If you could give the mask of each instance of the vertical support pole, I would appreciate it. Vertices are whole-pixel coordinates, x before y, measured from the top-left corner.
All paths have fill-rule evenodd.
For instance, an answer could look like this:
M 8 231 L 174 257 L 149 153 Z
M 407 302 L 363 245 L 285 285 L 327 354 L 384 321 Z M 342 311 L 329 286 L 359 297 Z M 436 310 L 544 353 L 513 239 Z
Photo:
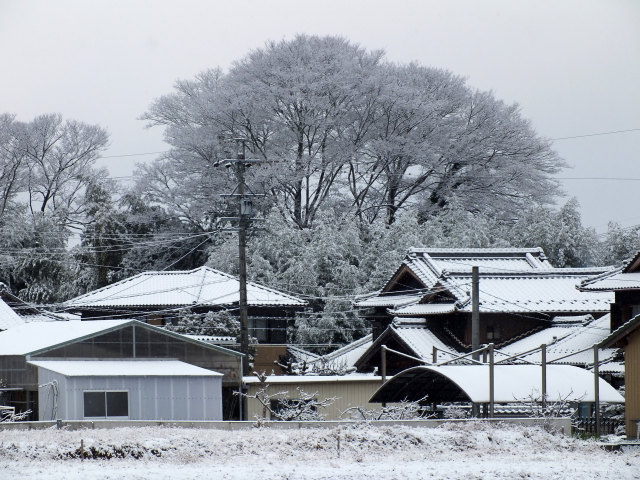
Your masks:
M 386 345 L 382 345 L 381 348 L 381 368 L 382 384 L 386 384 L 387 362 L 387 349 Z M 386 407 L 386 403 L 384 402 L 383 401 L 382 406 L 384 408 Z
M 546 344 L 542 344 L 540 348 L 541 348 L 541 403 L 543 412 L 546 411 L 547 391 L 547 355 Z
M 472 289 L 471 293 L 472 309 L 471 327 L 472 351 L 478 351 L 480 343 L 479 320 L 479 268 L 476 266 L 472 266 Z M 478 404 L 474 403 L 472 405 L 472 414 L 475 418 L 480 416 L 480 409 Z M 479 361 L 480 359 L 480 352 L 472 353 L 472 360 Z
M 494 418 L 494 402 L 495 392 L 494 385 L 495 381 L 494 372 L 494 344 L 490 343 L 488 346 L 489 352 L 489 396 L 490 400 L 489 411 L 489 418 Z
M 596 436 L 600 436 L 601 427 L 600 424 L 600 412 L 599 389 L 599 348 L 597 344 L 593 345 L 594 355 L 594 402 L 596 430 Z
M 244 361 L 244 357 L 240 357 L 240 365 L 239 386 L 238 384 L 239 392 L 238 398 L 239 402 L 239 420 L 244 420 L 244 410 L 243 406 L 244 406 L 245 397 L 242 395 L 243 391 L 243 376 L 244 366 L 243 368 Z
M 132 326 L 132 357 L 135 358 L 136 358 L 136 326 L 134 323 Z
M 436 346 L 433 346 L 432 351 L 432 364 L 437 364 L 438 358 L 438 350 Z
M 479 308 L 479 268 L 473 265 L 472 270 L 472 320 L 471 324 L 472 347 L 472 351 L 477 351 L 480 347 Z M 474 353 L 471 358 L 478 361 L 480 358 L 479 353 Z
M 387 361 L 387 354 L 386 356 L 387 350 L 386 345 L 382 345 L 381 348 L 381 371 L 382 381 L 383 385 L 386 381 Z
M 238 208 L 239 218 L 238 245 L 239 247 L 239 296 L 240 330 L 240 345 L 241 353 L 245 355 L 242 370 L 243 375 L 249 375 L 249 357 L 248 353 L 249 349 L 248 324 L 247 303 L 247 281 L 246 258 L 246 232 L 249 219 L 244 207 L 245 181 L 244 177 L 245 169 L 244 159 L 246 146 L 244 140 L 238 140 L 240 145 L 238 145 L 236 169 L 238 184 L 237 190 L 240 200 Z

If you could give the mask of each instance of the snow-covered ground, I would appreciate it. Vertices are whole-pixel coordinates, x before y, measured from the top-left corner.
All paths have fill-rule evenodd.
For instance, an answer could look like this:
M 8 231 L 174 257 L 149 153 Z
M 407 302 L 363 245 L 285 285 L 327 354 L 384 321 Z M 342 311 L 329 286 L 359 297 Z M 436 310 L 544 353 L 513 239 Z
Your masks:
M 421 427 L 374 427 L 366 425 L 322 429 L 282 430 L 259 428 L 241 431 L 203 430 L 157 427 L 84 430 L 0 431 L 0 479 L 31 478 L 59 480 L 114 479 L 282 479 L 520 479 L 636 479 L 640 477 L 640 449 L 618 453 L 606 452 L 594 442 L 546 433 L 543 429 L 514 426 L 493 426 L 475 422 L 466 424 L 450 424 L 432 429 Z M 81 439 L 87 452 L 98 456 L 113 455 L 111 459 L 79 459 L 78 455 Z

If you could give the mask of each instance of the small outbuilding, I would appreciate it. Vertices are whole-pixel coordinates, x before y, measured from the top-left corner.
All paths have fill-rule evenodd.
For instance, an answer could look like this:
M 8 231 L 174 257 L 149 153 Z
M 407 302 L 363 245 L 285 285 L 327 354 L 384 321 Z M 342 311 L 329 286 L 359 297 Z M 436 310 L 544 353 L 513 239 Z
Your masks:
M 56 380 L 58 392 L 65 395 L 65 402 L 70 394 L 65 385 L 87 385 L 91 389 L 92 382 L 104 392 L 111 388 L 122 389 L 136 382 L 142 390 L 135 393 L 130 389 L 130 402 L 139 394 L 149 403 L 155 403 L 164 393 L 173 399 L 172 405 L 180 407 L 182 400 L 193 396 L 193 379 L 186 383 L 180 383 L 176 377 L 183 375 L 206 377 L 211 385 L 221 383 L 223 404 L 223 419 L 239 418 L 238 397 L 232 393 L 240 388 L 243 355 L 238 352 L 200 341 L 154 326 L 134 320 L 97 320 L 92 322 L 72 321 L 26 323 L 0 332 L 0 377 L 4 382 L 2 389 L 4 405 L 15 407 L 16 412 L 31 412 L 30 419 L 37 419 L 50 414 L 52 405 L 39 386 Z M 193 400 L 193 406 L 186 407 L 196 410 L 202 398 L 211 396 L 199 390 Z M 40 414 L 40 400 L 45 400 L 44 411 L 49 413 Z M 164 411 L 159 410 L 160 419 L 166 419 Z M 79 407 L 70 407 L 70 412 L 77 412 Z M 132 407 L 131 413 L 138 412 Z
M 222 420 L 222 374 L 176 360 L 36 360 L 27 363 L 38 368 L 39 387 L 38 392 L 39 420 L 160 420 L 215 421 Z

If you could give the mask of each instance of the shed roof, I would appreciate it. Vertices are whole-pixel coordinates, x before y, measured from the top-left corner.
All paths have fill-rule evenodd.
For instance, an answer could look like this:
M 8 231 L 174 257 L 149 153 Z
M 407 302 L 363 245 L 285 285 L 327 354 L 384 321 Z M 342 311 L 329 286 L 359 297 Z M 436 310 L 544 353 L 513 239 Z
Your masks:
M 33 354 L 104 333 L 130 325 L 135 325 L 139 327 L 148 329 L 211 349 L 235 356 L 242 356 L 242 354 L 222 347 L 192 339 L 176 333 L 135 320 L 98 320 L 96 321 L 44 322 L 28 323 L 14 327 L 0 333 L 0 355 L 26 355 Z
M 239 282 L 236 277 L 207 267 L 201 267 L 188 271 L 159 271 L 145 272 L 75 298 L 65 303 L 65 307 L 71 309 L 164 306 L 224 306 L 239 303 Z M 249 281 L 247 285 L 248 306 L 304 306 L 306 302 L 293 296 Z
M 71 377 L 96 377 L 113 376 L 117 377 L 132 376 L 138 377 L 187 376 L 210 377 L 223 376 L 223 374 L 209 370 L 177 360 L 39 360 L 26 362 L 32 365 Z
M 439 367 L 427 366 L 415 367 L 396 374 L 393 378 L 385 383 L 372 397 L 370 402 L 396 402 L 404 400 L 417 401 L 427 396 L 429 402 L 466 401 L 477 403 L 486 403 L 490 401 L 489 386 L 489 365 L 452 365 Z M 495 365 L 494 370 L 494 402 L 499 403 L 527 403 L 540 398 L 540 389 L 541 367 L 532 365 Z M 594 375 L 586 370 L 568 365 L 548 365 L 547 370 L 547 392 L 549 401 L 559 400 L 581 402 L 594 402 Z M 599 394 L 601 403 L 624 403 L 624 398 L 609 384 L 604 379 L 599 379 Z

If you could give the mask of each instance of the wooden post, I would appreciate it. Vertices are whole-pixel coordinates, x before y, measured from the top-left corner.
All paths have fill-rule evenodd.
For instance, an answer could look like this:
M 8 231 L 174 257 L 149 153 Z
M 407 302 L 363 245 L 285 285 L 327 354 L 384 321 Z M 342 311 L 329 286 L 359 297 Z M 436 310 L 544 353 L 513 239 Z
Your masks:
M 594 352 L 594 400 L 596 431 L 596 436 L 600 436 L 600 412 L 599 389 L 599 355 L 598 346 L 597 344 L 593 346 Z
M 387 362 L 387 358 L 386 353 L 387 353 L 387 349 L 386 345 L 382 345 L 381 348 L 381 368 L 382 384 L 384 385 L 386 381 Z M 386 406 L 386 402 L 382 402 L 382 407 L 385 408 Z
M 84 460 L 84 455 L 85 457 L 84 450 L 84 441 L 85 440 L 81 439 L 80 450 L 81 460 Z
M 384 384 L 386 381 L 387 360 L 386 355 L 386 345 L 382 345 L 381 348 L 381 369 L 382 383 Z
M 476 266 L 472 266 L 472 292 L 471 296 L 472 304 L 472 323 L 471 327 L 472 341 L 472 351 L 478 350 L 480 346 L 479 317 L 479 268 Z M 479 353 L 475 353 L 471 356 L 473 360 L 479 360 Z
M 543 413 L 546 409 L 547 391 L 547 357 L 546 344 L 542 344 L 540 348 L 541 348 L 541 376 L 542 374 L 541 383 L 542 381 L 541 388 L 541 394 L 542 396 L 541 401 Z
M 437 364 L 438 350 L 436 346 L 433 346 L 432 351 L 432 364 Z
M 494 373 L 494 344 L 490 343 L 488 346 L 489 352 L 489 395 L 490 399 L 489 414 L 489 418 L 494 418 L 494 380 L 495 382 Z

